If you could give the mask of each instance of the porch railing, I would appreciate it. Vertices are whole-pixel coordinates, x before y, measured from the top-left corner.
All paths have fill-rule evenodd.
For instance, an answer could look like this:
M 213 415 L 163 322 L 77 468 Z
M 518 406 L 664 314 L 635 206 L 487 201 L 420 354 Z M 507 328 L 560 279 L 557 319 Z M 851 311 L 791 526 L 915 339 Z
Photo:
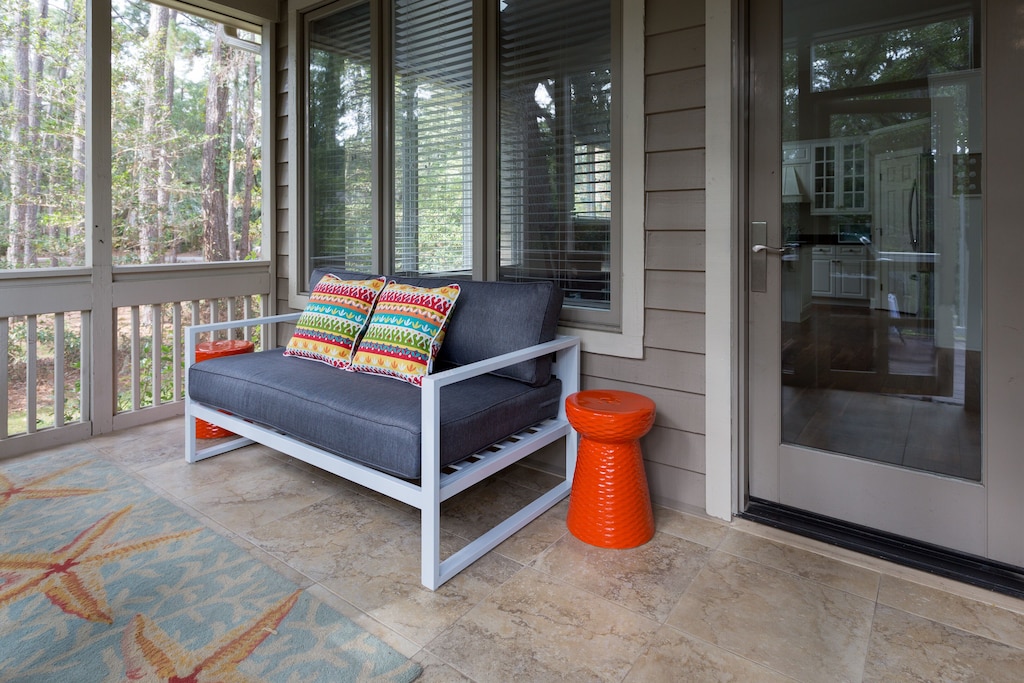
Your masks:
M 245 263 L 125 267 L 114 269 L 112 284 L 106 292 L 96 287 L 89 269 L 0 273 L 0 355 L 7 361 L 0 364 L 0 444 L 0 457 L 74 441 L 96 434 L 183 414 L 185 327 L 192 324 L 241 320 L 269 314 L 271 284 L 270 265 L 264 261 Z M 258 327 L 246 327 L 243 334 L 259 347 L 272 331 Z

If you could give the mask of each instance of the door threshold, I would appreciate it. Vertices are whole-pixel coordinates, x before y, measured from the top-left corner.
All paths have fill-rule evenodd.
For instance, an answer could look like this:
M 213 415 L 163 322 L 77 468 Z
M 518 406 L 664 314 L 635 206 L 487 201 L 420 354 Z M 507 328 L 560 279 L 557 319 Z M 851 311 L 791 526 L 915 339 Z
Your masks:
M 857 552 L 1018 598 L 1024 599 L 1024 568 L 1014 566 L 845 522 L 772 502 L 751 498 L 747 509 L 737 515 L 742 518 Z

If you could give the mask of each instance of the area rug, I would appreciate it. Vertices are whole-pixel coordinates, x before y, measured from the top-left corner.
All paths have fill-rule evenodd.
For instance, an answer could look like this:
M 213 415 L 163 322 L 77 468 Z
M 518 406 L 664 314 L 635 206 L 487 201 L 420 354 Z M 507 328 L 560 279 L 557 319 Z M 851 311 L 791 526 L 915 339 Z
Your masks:
M 421 668 L 181 509 L 162 498 L 111 463 L 81 455 L 53 454 L 0 463 L 0 682 L 75 681 L 247 682 L 376 681 L 395 683 L 415 680 Z

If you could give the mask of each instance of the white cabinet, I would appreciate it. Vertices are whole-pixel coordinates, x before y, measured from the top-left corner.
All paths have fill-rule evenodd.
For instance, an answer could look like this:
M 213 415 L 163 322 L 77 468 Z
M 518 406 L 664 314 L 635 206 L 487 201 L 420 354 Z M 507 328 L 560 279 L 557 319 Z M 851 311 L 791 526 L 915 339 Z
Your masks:
M 835 292 L 833 276 L 834 252 L 834 247 L 828 246 L 813 246 L 812 251 L 811 276 L 811 290 L 812 296 L 821 296 L 830 297 L 835 296 Z
M 839 245 L 838 250 L 836 288 L 836 296 L 848 298 L 867 298 L 868 294 L 867 283 L 867 275 L 864 258 L 865 254 L 864 246 L 847 246 Z
M 817 214 L 862 213 L 868 210 L 868 168 L 866 144 L 860 139 L 833 139 L 813 143 L 811 212 Z
M 811 279 L 811 296 L 835 298 L 867 298 L 869 294 L 867 284 L 869 275 L 865 259 L 865 247 L 857 245 L 820 245 L 812 247 Z

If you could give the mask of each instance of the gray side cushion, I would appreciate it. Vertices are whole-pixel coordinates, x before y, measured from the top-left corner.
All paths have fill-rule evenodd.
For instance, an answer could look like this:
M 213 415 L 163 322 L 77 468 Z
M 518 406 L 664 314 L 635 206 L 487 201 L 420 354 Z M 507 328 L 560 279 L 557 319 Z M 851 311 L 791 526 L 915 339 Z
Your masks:
M 391 378 L 347 371 L 283 355 L 281 348 L 268 351 L 210 359 L 193 365 L 189 370 L 189 396 L 194 400 L 284 432 L 321 449 L 405 479 L 420 478 L 420 388 Z M 540 388 L 492 375 L 483 375 L 441 389 L 441 465 L 452 464 L 544 419 L 557 416 L 561 385 L 556 379 Z
M 389 280 L 426 287 L 436 287 L 458 281 L 461 290 L 448 324 L 448 329 L 437 360 L 440 364 L 463 365 L 554 339 L 563 299 L 562 291 L 555 283 L 547 281 L 526 283 L 490 282 L 436 278 L 389 276 Z M 545 356 L 536 360 L 519 363 L 493 373 L 538 386 L 549 381 L 551 370 L 551 357 Z M 314 286 L 327 271 L 343 279 L 366 279 L 369 274 L 327 269 L 316 270 L 310 280 Z

